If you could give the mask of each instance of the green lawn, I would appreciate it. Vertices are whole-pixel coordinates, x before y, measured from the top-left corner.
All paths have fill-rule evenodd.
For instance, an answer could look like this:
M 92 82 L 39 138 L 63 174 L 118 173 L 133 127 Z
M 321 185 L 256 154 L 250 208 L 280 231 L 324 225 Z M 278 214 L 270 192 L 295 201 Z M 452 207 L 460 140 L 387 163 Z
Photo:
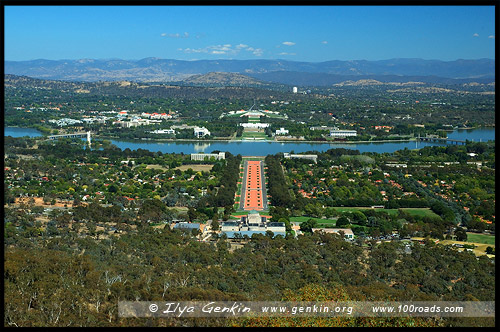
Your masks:
M 495 236 L 491 235 L 482 234 L 470 233 L 468 231 L 467 236 L 467 242 L 471 242 L 480 243 L 486 244 L 495 245 Z
M 270 118 L 286 119 L 285 116 L 281 115 L 282 114 L 277 114 L 267 113 L 266 116 Z
M 372 208 L 362 207 L 333 207 L 336 211 L 341 212 L 349 212 L 358 210 L 367 210 Z M 389 212 L 387 211 L 395 210 L 393 209 L 376 209 L 374 210 L 384 211 Z
M 324 224 L 334 225 L 336 224 L 336 220 L 330 219 L 321 219 L 317 218 L 319 223 Z
M 241 137 L 242 139 L 255 138 L 253 137 L 258 138 L 266 139 L 269 137 L 263 132 L 243 132 Z
M 320 225 L 324 224 L 329 226 L 333 226 L 336 224 L 336 220 L 328 219 L 315 218 L 311 217 L 303 216 L 299 216 L 301 217 L 290 217 L 290 222 L 304 222 L 310 219 L 313 219 L 317 221 L 318 225 Z
M 400 208 L 404 211 L 414 216 L 419 216 L 440 217 L 428 208 Z M 360 211 L 367 210 L 371 210 L 371 208 L 365 207 L 334 207 L 335 210 L 339 212 L 351 212 L 356 210 Z M 398 209 L 374 209 L 372 210 L 378 211 L 382 211 L 387 213 L 391 215 L 397 215 L 398 213 Z
M 265 157 L 254 157 L 242 156 L 243 161 L 264 161 Z M 243 174 L 242 172 L 241 174 Z
M 237 209 L 236 212 L 231 213 L 230 218 L 235 218 L 239 219 L 240 218 L 235 216 L 248 215 L 249 211 L 247 210 L 241 210 Z M 265 215 L 268 216 L 269 214 L 269 210 L 262 210 L 257 212 L 261 215 Z
M 412 215 L 419 216 L 438 217 L 440 217 L 438 215 L 433 212 L 430 208 L 402 208 L 402 210 L 407 212 Z M 397 209 L 396 212 L 397 214 Z

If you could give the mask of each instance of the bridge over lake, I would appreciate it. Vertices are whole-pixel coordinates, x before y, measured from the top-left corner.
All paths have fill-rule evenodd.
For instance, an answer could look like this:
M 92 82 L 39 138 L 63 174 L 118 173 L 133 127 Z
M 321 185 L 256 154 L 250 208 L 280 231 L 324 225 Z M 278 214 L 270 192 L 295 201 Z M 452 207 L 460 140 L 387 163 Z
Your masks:
M 87 141 L 90 147 L 91 143 L 91 132 L 89 131 L 87 132 L 83 132 L 67 134 L 53 135 L 51 135 L 47 137 L 49 140 L 53 140 L 61 138 L 86 138 Z
M 419 141 L 428 142 L 432 142 L 443 143 L 447 144 L 447 143 L 459 145 L 465 145 L 467 141 L 463 140 L 459 140 L 446 138 L 430 137 L 418 137 L 417 140 Z

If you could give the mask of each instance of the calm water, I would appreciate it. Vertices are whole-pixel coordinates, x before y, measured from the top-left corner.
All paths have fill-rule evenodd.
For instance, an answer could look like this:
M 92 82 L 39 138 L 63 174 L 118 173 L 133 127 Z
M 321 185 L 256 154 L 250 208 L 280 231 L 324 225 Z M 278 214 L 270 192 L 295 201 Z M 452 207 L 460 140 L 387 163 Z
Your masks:
M 361 152 L 366 152 L 389 153 L 406 148 L 411 149 L 421 148 L 427 146 L 431 146 L 444 145 L 438 143 L 420 142 L 366 143 L 350 144 L 312 143 L 290 143 L 250 141 L 238 142 L 168 142 L 111 140 L 110 141 L 122 150 L 127 148 L 135 150 L 140 148 L 155 152 L 160 151 L 163 153 L 182 153 L 187 154 L 199 152 L 209 153 L 215 150 L 223 151 L 227 151 L 235 155 L 240 154 L 246 156 L 262 156 L 270 154 L 275 154 L 279 152 L 290 152 L 301 153 L 309 151 L 318 151 L 322 152 L 334 148 L 338 148 L 355 149 Z M 471 130 L 457 130 L 448 134 L 448 138 L 463 140 L 482 141 L 495 140 L 495 128 L 482 128 Z M 40 132 L 31 128 L 23 128 L 5 127 L 5 136 L 21 137 L 26 136 L 33 137 L 40 136 Z
M 4 127 L 4 136 L 20 137 L 24 137 L 26 136 L 31 137 L 35 137 L 42 136 L 40 132 L 38 130 L 31 128 L 8 127 Z
M 495 128 L 481 128 L 483 129 L 467 130 L 456 130 L 448 134 L 448 138 L 453 139 L 464 140 L 468 139 L 476 142 L 480 141 L 495 140 Z

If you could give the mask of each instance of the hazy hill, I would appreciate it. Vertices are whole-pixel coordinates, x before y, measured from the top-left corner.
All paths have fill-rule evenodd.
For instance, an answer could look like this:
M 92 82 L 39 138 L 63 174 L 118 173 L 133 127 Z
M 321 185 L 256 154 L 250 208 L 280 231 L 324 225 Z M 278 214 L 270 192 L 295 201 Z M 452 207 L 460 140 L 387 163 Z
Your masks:
M 274 72 L 250 74 L 249 75 L 263 81 L 300 86 L 329 86 L 354 81 L 365 80 L 369 81 L 374 80 L 383 83 L 397 83 L 420 82 L 432 84 L 464 84 L 473 82 L 481 84 L 487 84 L 495 81 L 495 77 L 465 78 L 451 78 L 434 76 L 434 75 L 423 76 L 405 75 L 407 76 L 395 75 L 343 75 L 323 73 L 310 73 L 302 72 L 280 71 Z
M 183 84 L 192 85 L 202 85 L 200 86 L 208 85 L 212 86 L 216 85 L 225 86 L 264 86 L 269 84 L 267 83 L 249 76 L 236 73 L 218 72 L 209 72 L 211 73 L 204 74 L 194 75 L 182 81 Z
M 4 75 L 4 85 L 6 93 L 20 93 L 25 90 L 27 94 L 34 89 L 39 90 L 51 90 L 55 92 L 74 94 L 84 94 L 100 96 L 126 96 L 132 98 L 150 97 L 155 98 L 176 98 L 197 99 L 220 98 L 253 98 L 257 99 L 274 97 L 278 98 L 286 96 L 295 96 L 291 92 L 271 90 L 266 88 L 261 88 L 253 86 L 239 86 L 235 85 L 221 86 L 212 85 L 210 86 L 174 85 L 170 84 L 148 83 L 124 81 L 85 82 L 48 80 L 8 74 Z

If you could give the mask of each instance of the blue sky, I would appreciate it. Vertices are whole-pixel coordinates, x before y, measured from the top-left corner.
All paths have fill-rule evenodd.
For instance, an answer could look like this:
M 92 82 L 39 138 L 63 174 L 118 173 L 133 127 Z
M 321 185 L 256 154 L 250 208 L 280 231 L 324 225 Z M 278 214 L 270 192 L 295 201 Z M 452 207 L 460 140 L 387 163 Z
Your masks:
M 187 60 L 210 59 L 280 59 L 316 62 L 332 60 L 382 60 L 396 58 L 417 58 L 445 60 L 495 58 L 495 6 L 490 6 L 5 6 L 5 60 L 60 59 L 104 59 L 115 58 L 134 60 L 150 57 Z

